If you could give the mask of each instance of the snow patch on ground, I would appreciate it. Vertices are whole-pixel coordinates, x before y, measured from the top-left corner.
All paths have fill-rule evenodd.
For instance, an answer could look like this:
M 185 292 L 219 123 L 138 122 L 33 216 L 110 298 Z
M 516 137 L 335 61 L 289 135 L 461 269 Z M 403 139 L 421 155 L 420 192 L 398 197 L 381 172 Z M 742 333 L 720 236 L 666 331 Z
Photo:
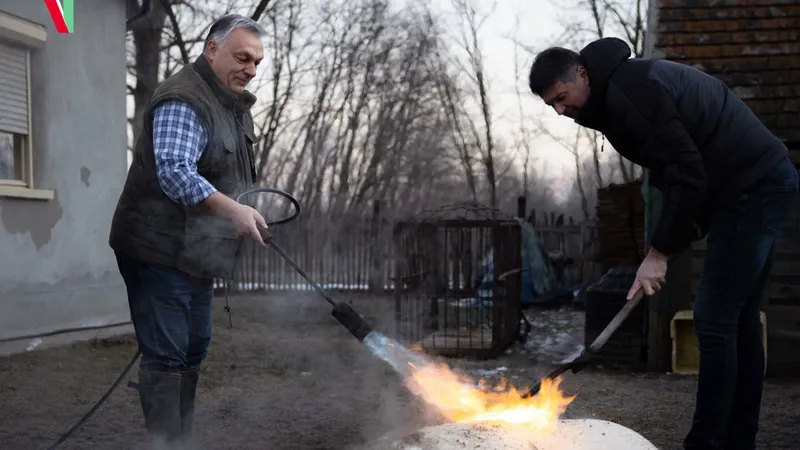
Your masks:
M 532 328 L 528 336 L 521 353 L 529 355 L 535 363 L 548 365 L 562 363 L 579 354 L 584 349 L 584 332 L 585 314 L 582 310 L 566 307 L 556 309 L 544 310 L 528 310 L 524 312 Z
M 506 356 L 521 356 L 529 361 L 535 366 L 551 368 L 559 364 L 567 362 L 577 357 L 584 349 L 584 335 L 585 313 L 582 309 L 565 306 L 560 308 L 548 309 L 539 309 L 531 308 L 523 312 L 531 324 L 531 330 L 524 342 L 515 345 L 506 350 Z M 533 374 L 513 364 L 510 370 L 505 363 L 495 362 L 496 368 L 491 368 L 491 361 L 483 361 L 479 367 L 473 366 L 467 371 L 475 381 L 483 380 L 487 385 L 496 386 L 501 379 L 505 379 L 514 385 L 530 383 L 530 378 Z

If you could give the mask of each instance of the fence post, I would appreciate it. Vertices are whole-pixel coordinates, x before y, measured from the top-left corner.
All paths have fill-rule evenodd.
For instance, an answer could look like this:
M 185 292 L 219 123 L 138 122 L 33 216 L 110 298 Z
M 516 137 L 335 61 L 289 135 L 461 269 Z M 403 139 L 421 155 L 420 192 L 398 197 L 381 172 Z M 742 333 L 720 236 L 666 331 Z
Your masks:
M 526 218 L 526 197 L 524 196 L 519 196 L 517 200 L 517 215 L 520 219 L 525 220 Z
M 383 284 L 381 266 L 381 249 L 383 249 L 383 240 L 380 232 L 381 214 L 380 202 L 376 199 L 373 203 L 373 212 L 371 220 L 371 243 L 369 251 L 370 258 L 369 262 L 368 291 L 373 292 L 380 290 Z

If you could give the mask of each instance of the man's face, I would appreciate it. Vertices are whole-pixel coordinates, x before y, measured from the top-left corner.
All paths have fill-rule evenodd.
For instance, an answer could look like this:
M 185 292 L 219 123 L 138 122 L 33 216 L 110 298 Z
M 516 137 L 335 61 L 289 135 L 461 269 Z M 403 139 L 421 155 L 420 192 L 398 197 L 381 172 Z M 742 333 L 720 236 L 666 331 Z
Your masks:
M 243 92 L 248 84 L 256 75 L 256 69 L 263 58 L 263 44 L 257 35 L 243 28 L 237 28 L 230 33 L 228 38 L 221 47 L 216 41 L 210 41 L 207 50 L 206 56 L 212 69 L 222 84 L 238 94 Z
M 568 81 L 558 81 L 545 92 L 542 98 L 545 103 L 552 107 L 560 115 L 564 115 L 573 119 L 577 118 L 582 108 L 588 100 L 590 92 L 588 74 L 583 66 L 578 66 L 575 70 L 574 76 Z

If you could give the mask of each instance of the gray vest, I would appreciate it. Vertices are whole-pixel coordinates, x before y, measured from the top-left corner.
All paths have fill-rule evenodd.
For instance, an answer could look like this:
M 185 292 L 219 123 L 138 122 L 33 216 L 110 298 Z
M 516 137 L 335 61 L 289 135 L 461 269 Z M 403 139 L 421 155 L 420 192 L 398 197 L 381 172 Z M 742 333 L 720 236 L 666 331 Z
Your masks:
M 153 110 L 160 102 L 170 99 L 181 99 L 189 102 L 195 107 L 206 126 L 208 133 L 207 145 L 197 165 L 198 173 L 205 178 L 220 192 L 232 198 L 253 186 L 255 175 L 253 146 L 256 141 L 250 109 L 256 98 L 247 91 L 238 95 L 221 85 L 204 56 L 199 58 L 159 85 L 146 108 L 141 133 L 135 147 L 133 161 L 113 217 L 109 241 L 110 246 L 117 252 L 143 262 L 177 269 L 194 276 L 228 278 L 232 276 L 243 242 L 230 221 L 206 211 L 200 205 L 191 208 L 175 202 L 165 195 L 158 182 L 153 151 Z

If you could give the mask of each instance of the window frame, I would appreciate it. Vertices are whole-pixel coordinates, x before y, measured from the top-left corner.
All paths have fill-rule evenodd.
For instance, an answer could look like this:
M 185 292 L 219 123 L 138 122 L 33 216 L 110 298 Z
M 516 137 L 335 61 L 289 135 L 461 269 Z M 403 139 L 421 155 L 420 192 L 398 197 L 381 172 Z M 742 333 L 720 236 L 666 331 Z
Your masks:
M 34 164 L 35 158 L 33 142 L 34 131 L 32 121 L 31 58 L 31 52 L 43 47 L 46 40 L 46 28 L 41 25 L 0 10 L 0 43 L 22 47 L 25 52 L 26 76 L 26 90 L 25 94 L 27 105 L 28 135 L 11 134 L 15 136 L 20 136 L 22 143 L 22 156 L 21 161 L 14 160 L 15 165 L 19 162 L 21 166 L 22 180 L 12 179 L 0 179 L 0 198 L 5 197 L 21 198 L 41 200 L 52 200 L 54 196 L 54 190 L 37 188 L 34 175 Z

